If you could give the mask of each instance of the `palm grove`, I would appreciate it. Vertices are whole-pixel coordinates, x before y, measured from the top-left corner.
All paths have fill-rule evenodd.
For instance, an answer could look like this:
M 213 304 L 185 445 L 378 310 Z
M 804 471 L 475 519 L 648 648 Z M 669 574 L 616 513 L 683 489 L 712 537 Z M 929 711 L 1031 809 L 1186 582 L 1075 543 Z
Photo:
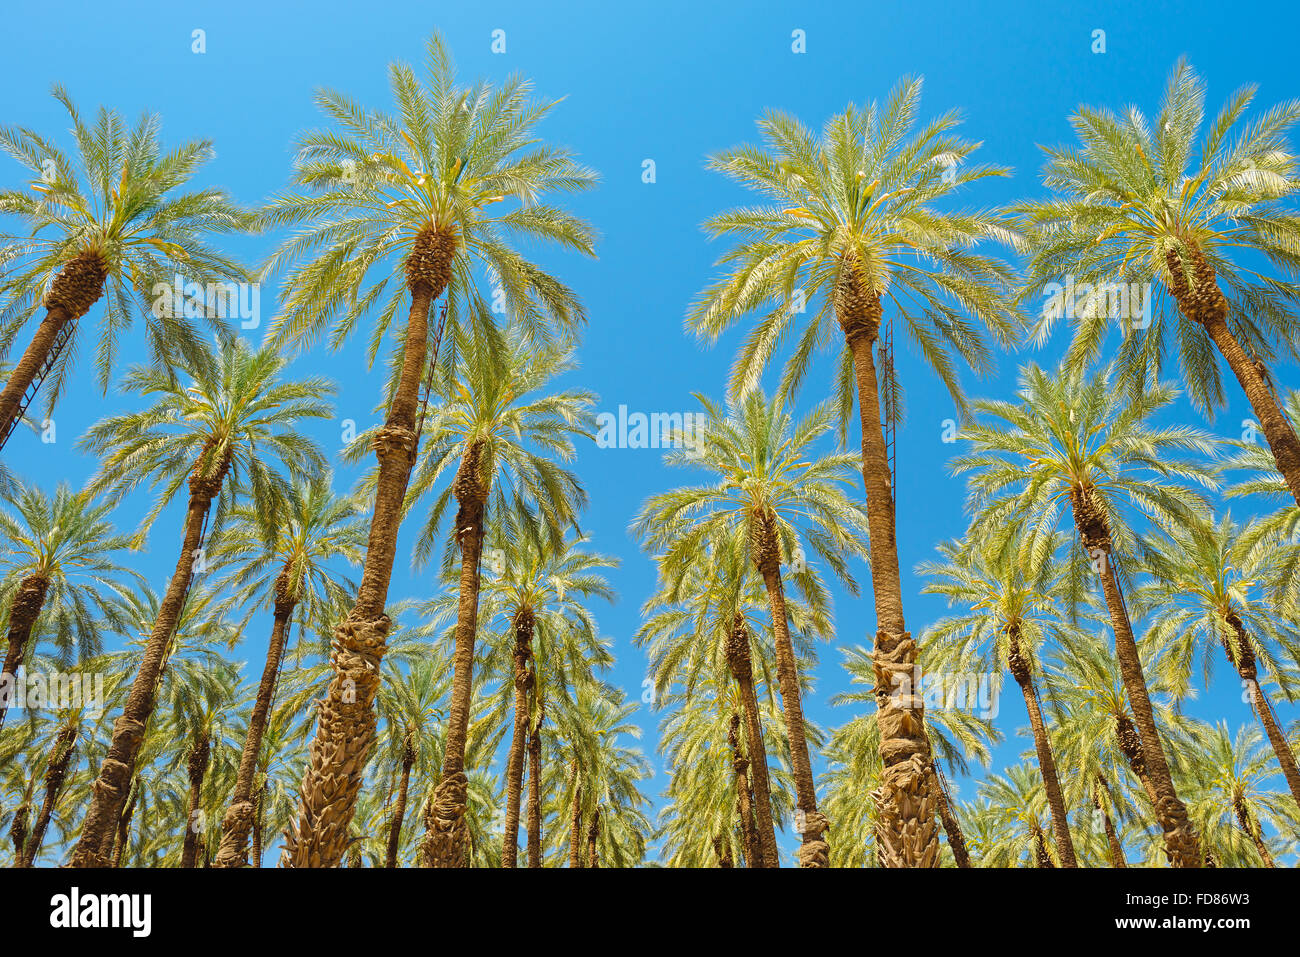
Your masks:
M 703 423 L 666 455 L 684 481 L 647 499 L 629 526 L 659 571 L 633 642 L 646 653 L 668 782 L 654 813 L 630 699 L 608 677 L 614 656 L 596 621 L 614 566 L 579 530 L 589 494 L 571 463 L 596 432 L 595 395 L 559 382 L 575 365 L 586 311 L 573 290 L 522 252 L 535 242 L 594 256 L 596 232 L 563 205 L 597 175 L 537 131 L 552 106 L 522 78 L 462 85 L 437 36 L 421 69 L 390 65 L 391 109 L 381 112 L 333 90 L 316 95 L 326 125 L 300 135 L 289 187 L 253 210 L 190 182 L 212 154 L 208 142 L 167 145 L 155 116 L 129 126 L 110 108 L 85 118 L 61 88 L 73 149 L 31 128 L 0 130 L 0 142 L 32 179 L 0 194 L 7 221 L 0 292 L 2 441 L 56 408 L 78 347 L 92 348 L 100 389 L 119 388 L 130 410 L 101 419 L 77 443 L 98 465 L 85 487 L 40 488 L 0 465 L 0 601 L 8 633 L 0 737 L 4 819 L 17 865 L 259 867 L 274 846 L 283 866 L 638 866 L 778 867 L 798 866 L 1271 866 L 1296 850 L 1300 772 L 1279 702 L 1292 700 L 1300 658 L 1300 394 L 1279 389 L 1271 369 L 1296 359 L 1300 219 L 1286 207 L 1300 183 L 1287 137 L 1300 117 L 1298 102 L 1249 113 L 1252 90 L 1236 92 L 1210 121 L 1197 74 L 1177 64 L 1157 116 L 1082 107 L 1070 118 L 1077 142 L 1046 149 L 1043 197 L 995 210 L 957 211 L 952 200 L 968 184 L 1010 171 L 980 162 L 955 113 L 922 119 L 919 80 L 904 80 L 883 102 L 846 108 L 817 131 L 778 111 L 758 119 L 759 142 L 718 152 L 708 165 L 757 197 L 703 224 L 726 249 L 686 321 L 707 342 L 739 326 L 743 344 L 719 396 L 697 395 Z M 902 418 L 902 386 L 881 335 L 893 322 L 950 394 L 962 424 L 949 470 L 967 487 L 969 528 L 915 571 L 951 612 L 914 635 L 907 613 L 887 428 Z M 306 428 L 333 418 L 333 382 L 294 370 L 294 357 L 361 332 L 389 370 L 375 427 L 348 438 L 336 459 L 363 471 L 351 492 L 336 491 L 329 457 Z M 877 623 L 871 647 L 840 646 L 852 691 L 836 696 L 847 723 L 827 731 L 804 715 L 820 642 L 835 639 L 831 585 L 857 600 L 865 567 Z M 1030 720 L 1020 764 L 988 768 L 1004 733 L 987 713 L 931 691 L 946 674 L 1013 680 Z M 260 345 L 237 336 L 202 292 L 212 284 L 277 282 L 277 313 Z M 1183 713 L 1217 662 L 1237 676 L 1255 720 L 1236 729 Z M 968 398 L 959 376 L 993 372 L 998 354 L 1046 345 L 1058 323 L 1067 327 L 1059 363 L 1026 359 L 1003 399 Z M 433 588 L 418 597 L 389 594 L 404 523 Z M 1220 440 L 1205 425 L 1238 387 L 1251 405 L 1259 436 Z M 220 251 L 221 238 L 272 230 L 286 238 L 255 270 Z M 130 566 L 149 539 L 176 549 L 171 578 L 151 582 Z M 1149 310 L 1116 312 L 1104 289 L 1149 288 Z M 80 680 L 95 696 L 36 695 L 46 674 Z M 142 325 L 149 359 L 113 377 L 119 343 L 134 349 Z M 235 663 L 269 612 L 265 662 Z M 134 530 L 117 527 L 121 502 L 152 501 Z M 956 800 L 951 780 L 984 767 L 970 801 Z M 1167 410 L 1183 396 L 1205 422 L 1175 422 Z

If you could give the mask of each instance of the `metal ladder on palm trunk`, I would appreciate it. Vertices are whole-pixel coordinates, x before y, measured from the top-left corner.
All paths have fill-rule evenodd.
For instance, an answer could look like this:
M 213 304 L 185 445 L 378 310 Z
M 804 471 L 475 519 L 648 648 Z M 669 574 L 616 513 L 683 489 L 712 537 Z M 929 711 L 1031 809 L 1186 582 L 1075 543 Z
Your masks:
M 12 420 L 0 432 L 0 450 L 2 450 L 16 427 L 21 422 L 45 379 L 69 343 L 75 330 L 76 320 L 72 319 L 65 322 L 58 332 L 49 350 L 32 380 L 24 392 Z

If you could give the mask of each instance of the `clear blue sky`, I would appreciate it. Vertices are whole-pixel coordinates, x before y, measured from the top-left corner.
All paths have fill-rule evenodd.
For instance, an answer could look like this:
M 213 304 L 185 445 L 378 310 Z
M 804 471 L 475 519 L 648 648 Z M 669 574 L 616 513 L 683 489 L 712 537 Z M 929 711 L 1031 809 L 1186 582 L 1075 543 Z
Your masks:
M 126 8 L 53 2 L 9 10 L 0 118 L 62 136 L 67 124 L 48 87 L 62 82 L 85 111 L 102 102 L 133 116 L 146 109 L 162 114 L 167 142 L 204 137 L 214 140 L 218 156 L 202 176 L 254 204 L 286 183 L 294 133 L 321 122 L 310 97 L 318 86 L 333 86 L 375 106 L 389 106 L 385 67 L 394 58 L 420 63 L 426 35 L 442 30 L 466 79 L 524 73 L 544 95 L 568 97 L 542 127 L 549 140 L 570 145 L 603 177 L 599 189 L 572 202 L 602 233 L 598 261 L 542 254 L 581 295 L 591 316 L 574 382 L 601 394 L 600 410 L 681 411 L 693 409 L 692 390 L 720 395 L 737 338 L 704 350 L 682 330 L 686 304 L 712 278 L 717 254 L 697 228 L 705 216 L 749 198 L 703 167 L 707 153 L 753 138 L 755 117 L 768 106 L 792 111 L 814 126 L 849 102 L 884 97 L 903 74 L 924 74 L 923 116 L 961 107 L 967 136 L 984 142 L 981 159 L 1015 167 L 1013 179 L 981 185 L 966 201 L 978 206 L 1041 193 L 1037 145 L 1069 140 L 1067 116 L 1080 102 L 1117 107 L 1133 102 L 1152 113 L 1174 60 L 1185 53 L 1208 81 L 1210 109 L 1243 82 L 1259 83 L 1262 105 L 1298 95 L 1293 48 L 1298 16 L 1289 4 L 1234 4 L 1228 17 L 1221 4 L 1104 4 L 1053 10 L 1032 2 L 891 4 L 837 3 L 412 3 L 135 3 Z M 940 442 L 941 421 L 953 414 L 949 399 L 914 355 L 900 348 L 898 360 L 908 395 L 908 420 L 900 431 L 899 536 L 910 626 L 917 634 L 943 610 L 908 572 L 942 539 L 963 534 L 962 486 L 944 472 L 954 447 Z M 593 501 L 583 525 L 598 549 L 620 556 L 618 606 L 597 612 L 620 660 L 612 677 L 638 699 L 645 661 L 629 640 L 653 580 L 651 565 L 625 533 L 629 519 L 646 496 L 682 479 L 660 465 L 656 450 L 605 450 L 589 445 L 576 463 Z M 79 375 L 56 414 L 59 441 L 49 446 L 24 429 L 10 441 L 7 464 L 41 485 L 84 481 L 94 465 L 72 445 L 99 416 L 127 407 L 120 395 L 99 396 L 83 341 Z M 338 418 L 369 422 L 382 385 L 378 371 L 364 376 L 363 336 L 336 355 L 320 349 L 298 360 L 297 371 L 326 373 L 339 380 Z M 848 684 L 835 647 L 825 647 L 807 713 L 826 728 L 848 719 L 824 703 Z M 173 510 L 156 524 L 148 553 L 132 559 L 159 587 L 174 565 L 179 513 Z M 866 643 L 875 623 L 870 600 L 837 595 L 837 645 Z M 1200 716 L 1250 721 L 1235 684 L 1224 684 L 1191 708 Z M 1026 721 L 1018 696 L 1006 695 L 999 723 L 1008 738 L 994 766 L 1011 763 L 1027 743 L 1014 733 Z M 1001 379 L 967 384 L 972 394 L 1010 396 L 1017 360 L 1003 356 Z M 433 585 L 399 560 L 392 596 L 425 596 Z M 1215 430 L 1235 436 L 1250 410 L 1235 388 Z M 666 785 L 654 750 L 656 718 L 642 707 L 645 747 L 658 772 L 650 790 Z M 254 624 L 240 655 L 260 663 L 266 629 Z M 251 262 L 270 250 L 271 238 L 231 246 Z M 0 162 L 0 181 L 13 186 L 22 171 L 8 158 Z M 336 424 L 318 431 L 321 444 L 336 450 L 340 431 Z M 642 161 L 656 160 L 657 183 L 642 183 Z M 191 52 L 194 29 L 206 31 L 206 54 Z M 490 52 L 495 29 L 506 31 L 506 53 Z M 806 32 L 806 54 L 791 52 L 791 33 Z M 125 340 L 120 369 L 141 345 L 137 337 Z M 1096 29 L 1105 30 L 1106 52 L 1091 52 Z M 1285 368 L 1279 379 L 1293 386 L 1296 370 Z

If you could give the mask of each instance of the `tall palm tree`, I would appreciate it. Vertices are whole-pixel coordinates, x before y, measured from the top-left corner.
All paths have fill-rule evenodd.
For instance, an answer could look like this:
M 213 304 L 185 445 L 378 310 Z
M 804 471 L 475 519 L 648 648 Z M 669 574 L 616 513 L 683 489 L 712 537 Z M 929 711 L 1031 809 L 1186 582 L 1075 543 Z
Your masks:
M 271 330 L 279 342 L 312 340 L 332 322 L 331 339 L 337 346 L 375 305 L 380 309 L 369 348 L 372 361 L 407 294 L 411 300 L 405 326 L 395 331 L 397 357 L 385 424 L 372 438 L 379 465 L 368 549 L 355 605 L 337 630 L 336 674 L 323 707 L 304 782 L 301 819 L 288 840 L 288 861 L 295 866 L 334 866 L 341 859 L 363 766 L 374 739 L 373 701 L 389 623 L 384 613 L 408 481 L 417 457 L 420 382 L 426 378 L 431 303 L 447 292 L 448 324 L 453 333 L 463 324 L 485 343 L 499 339 L 491 310 L 476 289 L 474 270 L 485 266 L 503 291 L 507 314 L 547 338 L 547 321 L 566 331 L 584 318 L 573 292 L 510 247 L 516 239 L 551 241 L 593 255 L 593 233 L 585 223 L 541 199 L 546 193 L 579 191 L 593 184 L 594 174 L 577 164 L 568 151 L 539 144 L 534 129 L 554 104 L 530 100 L 531 84 L 517 77 L 494 89 L 481 81 L 469 87 L 456 86 L 453 65 L 441 39 L 435 34 L 428 42 L 427 79 L 422 85 L 409 65 L 391 64 L 388 75 L 399 115 L 372 110 L 337 92 L 320 91 L 315 102 L 338 127 L 302 135 L 294 181 L 306 190 L 276 195 L 263 217 L 269 225 L 306 227 L 282 246 L 267 267 L 297 263 L 288 274 L 283 312 Z
M 1164 535 L 1144 542 L 1143 556 L 1154 580 L 1134 593 L 1135 607 L 1149 609 L 1150 625 L 1146 640 L 1158 647 L 1170 646 L 1170 653 L 1162 656 L 1161 663 L 1172 669 L 1171 680 L 1186 689 L 1198 644 L 1203 652 L 1207 684 L 1213 647 L 1218 644 L 1244 684 L 1252 707 L 1263 726 L 1292 795 L 1300 802 L 1300 775 L 1293 752 L 1270 701 L 1259 680 L 1258 664 L 1261 660 L 1289 699 L 1294 695 L 1294 678 L 1274 650 L 1283 649 L 1294 660 L 1300 657 L 1300 625 L 1281 616 L 1273 603 L 1267 601 L 1263 587 L 1278 552 L 1271 541 L 1243 542 L 1240 529 L 1226 512 L 1217 523 L 1198 516 L 1163 528 Z
M 1096 358 L 1113 317 L 1108 292 L 1122 284 L 1131 288 L 1158 285 L 1162 308 L 1151 306 L 1150 327 L 1126 337 L 1118 352 L 1123 382 L 1135 391 L 1159 377 L 1170 336 L 1177 345 L 1186 392 L 1207 415 L 1225 403 L 1216 352 L 1226 361 L 1248 399 L 1292 496 L 1300 505 L 1300 447 L 1295 424 L 1283 411 L 1266 364 L 1279 355 L 1300 360 L 1300 297 L 1294 287 L 1235 259 L 1232 250 L 1241 250 L 1249 262 L 1261 257 L 1292 280 L 1300 273 L 1300 254 L 1293 239 L 1300 220 L 1286 202 L 1300 187 L 1300 170 L 1286 136 L 1300 119 L 1300 100 L 1280 102 L 1243 128 L 1238 126 L 1254 97 L 1253 85 L 1235 91 L 1202 137 L 1206 88 L 1192 67 L 1180 59 L 1171 75 L 1159 114 L 1151 121 L 1133 106 L 1119 116 L 1109 110 L 1081 106 L 1070 119 L 1080 142 L 1076 148 L 1048 148 L 1044 182 L 1055 194 L 1047 200 L 1020 203 L 1015 211 L 1032 238 L 1025 295 L 1039 295 L 1049 282 L 1073 281 L 1077 302 L 1048 296 L 1035 333 L 1041 341 L 1070 305 L 1075 323 L 1069 358 L 1077 369 Z M 1173 316 L 1163 308 L 1166 296 L 1173 298 Z
M 416 562 L 426 561 L 436 542 L 445 542 L 443 573 L 453 575 L 459 550 L 455 650 L 456 674 L 449 709 L 447 744 L 431 820 L 435 822 L 425 845 L 430 866 L 464 866 L 466 833 L 461 826 L 466 804 L 463 762 L 470 710 L 482 556 L 486 523 L 521 504 L 530 510 L 554 548 L 586 502 L 586 495 L 576 477 L 562 465 L 574 457 L 576 436 L 594 437 L 593 394 L 577 390 L 547 392 L 553 380 L 573 367 L 569 346 L 533 344 L 517 325 L 507 330 L 499 349 L 480 338 L 459 343 L 457 364 L 440 387 L 441 406 L 429 414 L 429 439 L 413 477 L 409 497 L 412 502 L 428 494 L 433 500 L 416 549 Z M 453 527 L 443 531 L 453 499 L 456 504 Z
M 117 623 L 117 605 L 132 580 L 143 580 L 120 565 L 112 556 L 130 546 L 130 538 L 117 532 L 108 518 L 114 503 L 108 500 L 95 501 L 88 492 L 74 492 L 65 484 L 59 486 L 52 498 L 38 488 L 18 482 L 7 496 L 0 497 L 0 542 L 5 543 L 0 559 L 0 607 L 7 609 L 8 642 L 0 687 L 0 727 L 4 721 L 20 667 L 33 647 L 32 635 L 52 641 L 61 659 L 87 659 L 101 652 L 100 631 Z
M 19 218 L 27 228 L 27 235 L 0 234 L 0 258 L 7 266 L 0 287 L 0 355 L 8 352 L 20 330 L 44 308 L 45 313 L 26 351 L 7 377 L 0 399 L 0 449 L 44 376 L 53 375 L 45 406 L 51 411 L 70 375 L 75 349 L 65 348 L 75 336 L 78 321 L 107 291 L 108 297 L 95 350 L 98 382 L 106 393 L 119 338 L 135 317 L 142 317 L 152 357 L 165 364 L 181 353 L 192 363 L 202 361 L 203 341 L 190 319 L 202 317 L 215 329 L 225 328 L 219 304 L 208 299 L 210 285 L 250 279 L 244 269 L 210 246 L 207 235 L 245 231 L 252 218 L 218 188 L 178 192 L 214 154 L 209 141 L 193 141 L 163 152 L 158 115 L 146 114 L 129 130 L 118 112 L 102 106 L 89 127 L 62 86 L 54 86 L 53 95 L 68 112 L 76 149 L 75 160 L 39 132 L 26 128 L 0 128 L 0 146 L 35 176 L 30 190 L 0 190 L 0 212 Z M 188 290 L 179 304 L 171 295 L 179 276 Z M 165 286 L 168 298 L 157 294 Z
M 895 526 L 895 494 L 882 426 L 882 397 L 887 419 L 897 420 L 899 387 L 887 362 L 883 377 L 874 353 L 887 303 L 891 302 L 908 334 L 962 409 L 966 404 L 956 377 L 957 361 L 986 374 L 993 365 L 982 327 L 1003 343 L 1011 343 L 1020 321 L 1009 299 L 1014 276 L 1005 263 L 972 251 L 983 239 L 1012 239 L 997 217 L 984 212 L 950 213 L 937 207 L 959 188 L 986 177 L 1005 175 L 1004 168 L 964 164 L 979 146 L 953 134 L 960 117 L 951 111 L 916 129 L 922 80 L 904 79 L 883 105 L 852 106 L 828 119 L 819 137 L 790 115 L 770 110 L 758 123 L 764 146 L 743 146 L 715 155 L 710 166 L 763 195 L 768 205 L 730 210 L 709 219 L 704 228 L 711 236 L 735 237 L 738 244 L 719 261 L 728 274 L 701 295 L 688 320 L 701 335 L 714 339 L 745 314 L 773 305 L 751 330 L 731 373 L 733 397 L 752 387 L 802 313 L 808 317 L 785 364 L 780 393 L 792 393 L 807 376 L 815 351 L 837 341 L 832 316 L 843 340 L 833 387 L 844 439 L 856 397 L 862 432 L 861 464 L 870 521 L 872 582 L 877 620 L 876 648 L 883 671 L 912 671 L 916 647 L 905 626 Z M 885 734 L 886 769 L 878 795 L 890 866 L 930 866 L 938 855 L 922 710 L 903 696 L 881 697 L 877 712 Z
M 792 564 L 790 578 L 806 596 L 815 596 L 824 587 L 811 563 L 802 559 L 804 543 L 853 594 L 857 588 L 846 559 L 866 555 L 867 510 L 844 494 L 856 457 L 843 453 L 817 453 L 812 446 L 833 428 L 833 411 L 825 403 L 797 423 L 783 410 L 781 400 L 769 401 L 755 389 L 728 410 L 698 396 L 704 407 L 704 428 L 691 447 L 667 454 L 668 464 L 692 466 L 705 472 L 710 481 L 652 497 L 641 507 L 632 527 L 645 546 L 662 552 L 662 562 L 670 568 L 700 562 L 708 542 L 719 556 L 729 553 L 732 567 L 751 561 L 764 581 L 775 638 L 776 663 L 801 820 L 800 867 L 828 867 L 828 820 L 818 811 L 810 757 L 804 732 L 799 669 L 791 640 L 782 564 Z
M 295 614 L 321 626 L 356 590 L 352 582 L 340 575 L 332 563 L 361 564 L 365 545 L 365 530 L 356 501 L 333 494 L 329 472 L 306 478 L 294 487 L 277 525 L 267 525 L 269 516 L 246 504 L 236 508 L 214 548 L 212 562 L 231 569 L 218 588 L 232 593 L 231 604 L 244 608 L 240 631 L 244 630 L 255 611 L 269 605 L 274 615 L 266 659 L 246 732 L 236 785 L 222 823 L 221 846 L 213 865 L 217 867 L 244 866 L 255 813 L 253 789 L 261 754 L 261 740 L 269 718 L 282 660 Z
M 1210 438 L 1192 427 L 1151 425 L 1148 420 L 1173 401 L 1178 392 L 1163 383 L 1127 400 L 1116 392 L 1109 368 L 1085 376 L 1063 370 L 1053 376 L 1032 363 L 1021 368 L 1019 402 L 981 401 L 975 407 L 994 421 L 970 425 L 963 433 L 974 449 L 952 460 L 953 472 L 970 475 L 974 528 L 1003 541 L 1018 536 L 1016 550 L 1023 565 L 1031 567 L 1044 561 L 1058 544 L 1056 529 L 1068 504 L 1081 548 L 1069 554 L 1076 567 L 1089 561 L 1100 582 L 1115 638 L 1115 653 L 1156 794 L 1158 814 L 1170 860 L 1175 866 L 1200 867 L 1202 859 L 1195 832 L 1177 795 L 1160 740 L 1132 624 L 1121 590 L 1119 560 L 1134 549 L 1123 506 L 1157 520 L 1173 520 L 1205 510 L 1204 499 L 1185 484 L 1188 480 L 1213 488 L 1212 471 L 1185 456 L 1215 454 Z
M 1054 638 L 1062 624 L 1057 611 L 1066 603 L 1062 594 L 1063 577 L 1056 563 L 1047 561 L 1026 567 L 1019 564 L 1015 552 L 972 541 L 967 543 L 949 542 L 937 547 L 943 561 L 922 563 L 916 571 L 931 580 L 921 592 L 945 595 L 950 605 L 961 604 L 969 610 L 934 623 L 923 640 L 959 646 L 962 658 L 974 665 L 970 670 L 963 667 L 956 673 L 972 672 L 985 675 L 998 672 L 1004 665 L 1020 687 L 1030 721 L 1039 771 L 1051 816 L 1053 836 L 1059 861 L 1064 868 L 1078 866 L 1069 828 L 1068 814 L 1035 680 L 1042 646 Z
M 246 494 L 265 515 L 279 515 L 291 480 L 324 470 L 324 461 L 317 447 L 296 428 L 299 421 L 329 417 L 332 409 L 324 399 L 333 389 L 322 379 L 287 380 L 282 375 L 286 361 L 271 349 L 252 350 L 241 339 L 228 339 L 204 363 L 183 364 L 192 381 L 187 385 L 166 370 L 137 366 L 126 376 L 124 390 L 155 399 L 149 408 L 106 418 L 89 430 L 80 445 L 103 458 L 92 487 L 120 495 L 146 483 L 160 491 L 140 530 L 141 536 L 184 484 L 189 490 L 181 552 L 161 603 L 144 653 L 100 773 L 72 862 L 76 866 L 102 866 L 119 812 L 124 805 L 145 725 L 152 713 L 159 676 L 197 571 L 205 569 L 204 534 L 215 503 L 218 525 L 238 494 Z
M 1051 856 L 1041 823 L 1046 804 L 1041 778 L 1027 764 L 1023 763 L 1006 769 L 1006 773 L 990 775 L 978 788 L 987 815 L 991 815 L 998 829 L 997 838 L 982 849 L 981 865 L 997 867 L 1032 866 L 1052 869 L 1057 863 Z

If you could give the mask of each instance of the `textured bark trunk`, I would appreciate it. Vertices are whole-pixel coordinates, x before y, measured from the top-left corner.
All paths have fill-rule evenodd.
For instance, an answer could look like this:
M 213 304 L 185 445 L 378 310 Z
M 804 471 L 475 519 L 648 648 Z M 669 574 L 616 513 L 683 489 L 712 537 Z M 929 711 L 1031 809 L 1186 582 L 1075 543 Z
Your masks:
M 266 784 L 264 781 L 258 791 L 256 802 L 254 820 L 251 839 L 251 867 L 262 868 L 263 846 L 264 814 L 264 803 L 266 791 Z
M 746 863 L 749 868 L 764 866 L 762 850 L 753 816 L 749 775 L 750 762 L 739 746 L 739 715 L 733 712 L 729 719 L 728 738 L 736 795 L 736 810 L 739 820 Z M 730 841 L 726 841 L 728 856 L 730 861 Z
M 1258 681 L 1256 656 L 1246 634 L 1244 624 L 1234 611 L 1228 615 L 1226 621 L 1231 630 L 1231 645 L 1227 634 L 1223 636 L 1223 647 L 1231 665 L 1236 669 L 1249 690 L 1253 709 L 1263 725 L 1293 797 L 1300 803 L 1300 774 L 1294 754 L 1286 737 L 1278 725 L 1270 701 Z
M 252 796 L 263 738 L 276 688 L 278 673 L 297 600 L 290 579 L 289 561 L 276 580 L 273 627 L 257 695 L 244 742 L 234 790 L 223 820 L 220 846 L 214 862 L 215 867 L 247 867 L 247 844 L 255 813 Z
M 1071 493 L 1073 511 L 1082 544 L 1090 558 L 1099 563 L 1104 595 L 1114 631 L 1116 656 L 1141 746 L 1147 774 L 1154 793 L 1155 812 L 1163 832 L 1166 852 L 1172 867 L 1201 867 L 1202 859 L 1198 838 L 1189 820 L 1185 806 L 1178 797 L 1159 737 L 1136 642 L 1113 566 L 1109 525 L 1092 488 L 1075 487 Z
M 29 796 L 25 796 L 23 802 L 15 811 L 12 820 L 9 834 L 13 845 L 15 862 L 21 862 L 23 858 L 28 836 L 28 820 L 30 813 Z
M 717 861 L 718 867 L 722 869 L 732 869 L 734 866 L 730 843 L 721 836 L 716 836 L 712 838 L 712 843 Z
M 587 865 L 590 869 L 599 867 L 598 845 L 599 831 L 599 825 L 601 813 L 599 807 L 593 809 L 592 819 L 587 832 Z
M 1181 310 L 1189 319 L 1202 325 L 1236 377 L 1259 422 L 1278 468 L 1296 502 L 1300 506 L 1300 441 L 1297 437 L 1294 424 L 1289 421 L 1271 389 L 1264 364 L 1248 355 L 1227 324 L 1229 305 L 1218 285 L 1214 269 L 1198 249 L 1192 248 L 1189 258 L 1192 283 L 1188 283 L 1183 261 L 1176 250 L 1167 250 L 1166 261 L 1172 279 L 1171 290 Z
M 1042 830 L 1036 823 L 1033 828 L 1033 833 L 1036 863 L 1039 868 L 1055 868 L 1056 864 L 1052 859 L 1048 851 Z
M 1269 868 L 1275 868 L 1276 864 L 1262 838 L 1261 830 L 1257 821 L 1249 814 L 1248 810 L 1242 801 L 1238 800 L 1234 802 L 1234 812 L 1240 826 L 1251 839 L 1265 866 Z
M 130 798 L 117 821 L 115 843 L 112 852 L 112 867 L 121 867 L 125 857 L 129 840 L 130 823 L 139 797 L 139 787 L 138 782 L 132 789 Z
M 397 867 L 397 858 L 404 815 L 408 799 L 410 775 L 416 758 L 409 731 L 404 743 L 401 772 L 398 793 L 390 823 L 386 850 L 385 867 L 391 869 Z
M 515 615 L 514 630 L 515 637 L 513 682 L 514 692 L 514 717 L 512 738 L 507 763 L 505 830 L 503 838 L 502 867 L 516 868 L 518 853 L 518 833 L 525 753 L 527 745 L 529 684 L 533 677 L 529 667 L 534 621 L 532 611 L 524 607 Z
M 1126 868 L 1127 864 L 1122 845 L 1110 816 L 1102 799 L 1101 794 L 1103 789 L 1109 798 L 1109 785 L 1099 776 L 1098 784 L 1094 788 L 1094 805 L 1102 816 L 1104 829 L 1107 837 L 1111 866 L 1115 868 Z
M 217 497 L 229 468 L 229 454 L 227 450 L 208 476 L 192 475 L 189 481 L 190 492 L 181 553 L 159 608 L 159 612 L 121 717 L 115 722 L 109 748 L 92 791 L 91 802 L 71 862 L 74 867 L 106 866 L 115 823 L 119 818 L 135 768 L 135 761 L 154 707 L 157 683 L 190 587 L 207 517 L 213 501 Z M 204 466 L 209 449 L 196 462 L 195 471 Z
M 417 235 L 405 266 L 411 298 L 400 375 L 385 424 L 372 440 L 379 463 L 375 500 L 366 557 L 354 607 L 335 632 L 331 657 L 332 679 L 318 710 L 317 726 L 302 787 L 298 819 L 287 834 L 282 864 L 293 867 L 335 867 L 342 859 L 366 764 L 374 745 L 377 720 L 373 709 L 391 622 L 385 612 L 407 486 L 417 452 L 416 422 L 419 404 L 419 391 L 428 350 L 428 321 L 431 304 L 447 288 L 459 237 L 455 232 L 429 229 Z
M 1051 746 L 1043 719 L 1029 662 L 1019 645 L 1019 626 L 1014 624 L 1007 629 L 1009 638 L 1008 667 L 1021 690 L 1029 716 L 1036 754 L 1049 806 L 1056 849 L 1063 868 L 1078 867 L 1074 848 L 1068 825 L 1068 817 Z
M 946 835 L 956 864 L 958 868 L 971 868 L 971 861 L 965 839 L 958 820 L 949 802 L 944 788 L 939 778 L 938 769 L 934 768 L 933 783 L 939 819 Z
M 751 770 L 755 832 L 761 854 L 757 863 L 751 862 L 750 866 L 779 867 L 779 854 L 770 799 L 770 781 L 760 715 L 753 675 L 749 633 L 742 616 L 736 614 L 728 640 L 726 651 L 729 669 L 740 690 L 745 718 L 746 744 Z
M 49 583 L 45 575 L 31 574 L 21 580 L 9 610 L 8 633 L 8 642 L 0 684 L 0 728 L 2 728 L 11 702 L 11 696 L 16 694 L 18 675 L 32 630 L 43 606 Z
M 571 812 L 571 827 L 569 861 L 569 868 L 577 868 L 582 866 L 581 857 L 582 816 L 581 805 L 581 785 L 578 779 L 578 770 L 575 763 L 573 769 L 573 787 L 574 791 Z
M 210 741 L 205 733 L 193 746 L 188 760 L 189 794 L 187 817 L 181 864 L 181 868 L 192 868 L 196 866 L 200 837 L 204 829 L 200 813 L 201 791 L 208 765 L 210 754 Z
M 882 860 L 889 867 L 935 867 L 939 861 L 939 838 L 930 777 L 931 753 L 924 725 L 923 700 L 917 688 L 902 694 L 898 681 L 909 687 L 918 664 L 917 647 L 905 625 L 896 537 L 895 504 L 881 420 L 879 385 L 873 352 L 883 312 L 879 294 L 869 290 L 862 279 L 856 256 L 843 260 L 835 291 L 835 312 L 854 362 L 862 436 L 863 473 L 868 517 L 871 577 L 878 629 L 875 638 L 876 699 L 883 766 L 880 787 L 872 794 L 877 807 L 877 834 Z
M 528 785 L 529 794 L 528 807 L 528 868 L 542 868 L 541 799 L 541 726 L 544 716 L 543 709 L 539 707 L 537 717 L 531 725 L 528 748 L 529 760 Z M 536 687 L 535 669 L 532 676 L 532 687 Z
M 459 506 L 456 518 L 456 536 L 462 555 L 454 660 L 454 669 L 445 752 L 441 778 L 433 794 L 425 850 L 427 866 L 458 869 L 467 865 L 469 836 L 465 817 L 468 781 L 463 768 L 472 695 L 472 674 L 480 585 L 480 563 L 483 540 L 483 521 L 488 489 L 480 473 L 481 442 L 475 441 L 465 450 L 453 488 Z
M 57 274 L 44 301 L 47 313 L 0 394 L 0 445 L 1 450 L 19 414 L 23 395 L 36 379 L 64 326 L 85 314 L 101 296 L 107 276 L 107 265 L 97 252 L 82 252 L 69 261 Z
M 69 764 L 75 749 L 75 741 L 79 728 L 74 723 L 65 723 L 59 732 L 51 749 L 45 776 L 45 794 L 34 828 L 22 852 L 18 867 L 31 867 L 40 850 L 52 814 L 65 780 Z

